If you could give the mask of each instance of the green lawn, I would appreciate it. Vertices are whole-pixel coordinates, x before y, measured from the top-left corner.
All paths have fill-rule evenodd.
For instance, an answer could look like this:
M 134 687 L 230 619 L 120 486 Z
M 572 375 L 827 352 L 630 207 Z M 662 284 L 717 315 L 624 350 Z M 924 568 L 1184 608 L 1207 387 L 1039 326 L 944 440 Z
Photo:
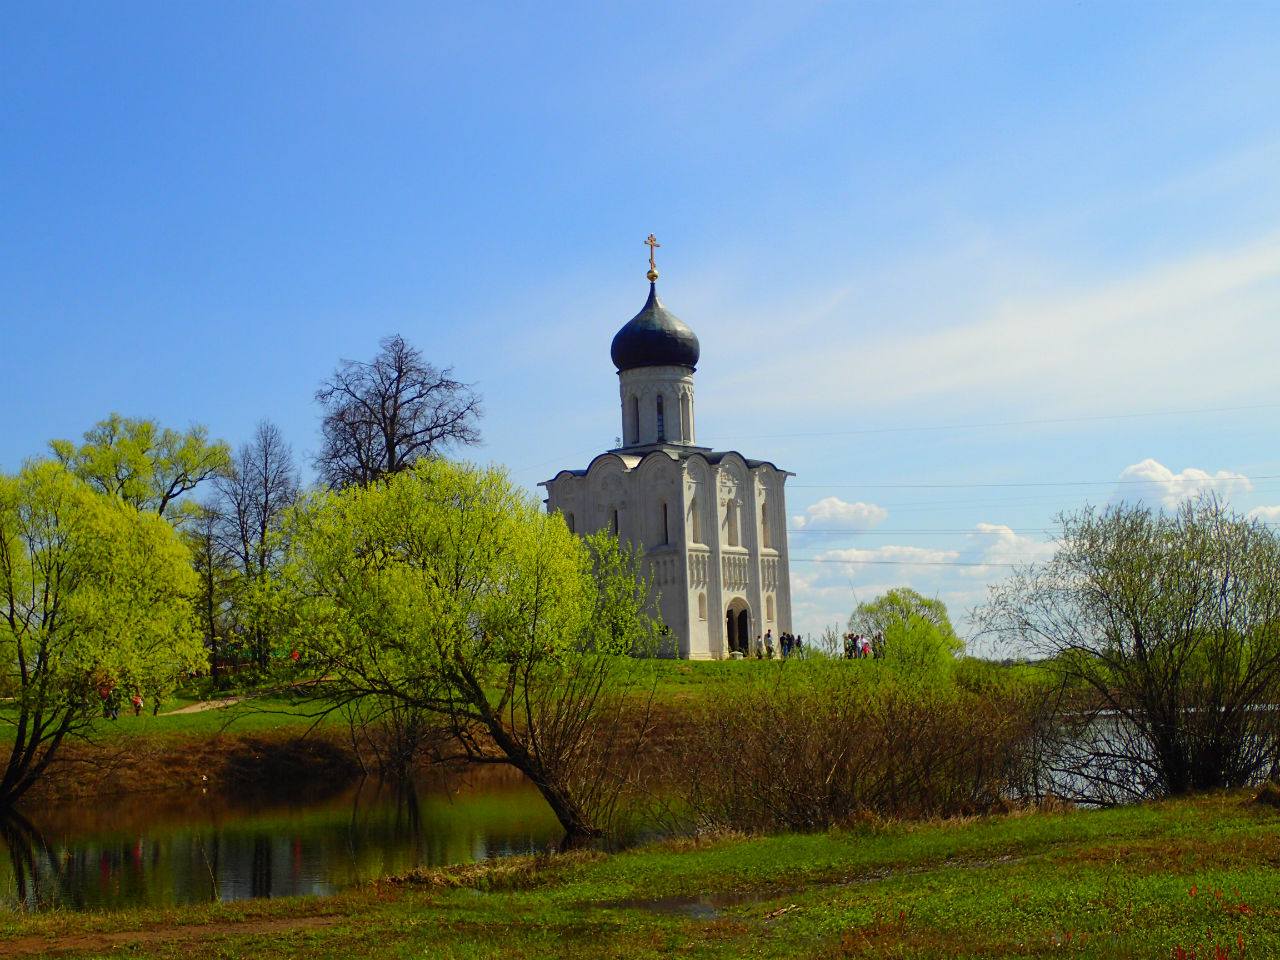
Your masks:
M 1153 957 L 1280 957 L 1280 813 L 1236 793 L 1096 812 L 1052 812 L 943 824 L 875 825 L 856 831 L 661 844 L 611 856 L 577 855 L 454 868 L 396 882 L 384 882 L 327 900 L 262 901 L 173 911 L 99 915 L 9 916 L 0 921 L 0 956 L 64 950 L 66 956 L 116 956 L 196 959 L 217 957 L 714 957 Z
M 140 716 L 134 716 L 131 708 L 122 710 L 117 720 L 101 718 L 95 719 L 92 733 L 93 739 L 108 742 L 113 738 L 155 734 L 206 735 L 229 730 L 236 732 L 257 732 L 297 728 L 299 732 L 314 720 L 308 716 L 315 708 L 300 704 L 286 694 L 271 693 L 262 695 L 251 695 L 240 703 L 196 712 L 179 714 L 171 712 L 198 702 L 196 696 L 180 694 L 163 703 L 161 715 L 153 716 L 149 705 Z M 0 742 L 13 740 L 13 723 L 0 723 Z M 16 716 L 11 707 L 1 707 L 0 719 Z M 330 717 L 323 722 L 341 722 L 340 718 Z

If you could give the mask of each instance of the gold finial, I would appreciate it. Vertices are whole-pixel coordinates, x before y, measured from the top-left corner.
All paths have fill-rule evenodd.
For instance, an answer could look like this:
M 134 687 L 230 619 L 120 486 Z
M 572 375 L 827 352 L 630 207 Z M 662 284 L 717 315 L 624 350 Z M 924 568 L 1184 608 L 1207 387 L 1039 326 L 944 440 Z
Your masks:
M 654 282 L 658 279 L 659 275 L 656 269 L 654 257 L 654 250 L 661 245 L 656 241 L 655 236 L 651 233 L 644 243 L 650 247 L 650 253 L 649 262 L 650 268 L 647 274 L 647 278 L 650 282 Z

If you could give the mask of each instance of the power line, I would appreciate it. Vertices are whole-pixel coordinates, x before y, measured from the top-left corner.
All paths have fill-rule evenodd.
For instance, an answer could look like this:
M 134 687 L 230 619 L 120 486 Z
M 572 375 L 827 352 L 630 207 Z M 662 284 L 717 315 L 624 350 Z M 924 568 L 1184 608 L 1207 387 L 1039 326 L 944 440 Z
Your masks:
M 1144 479 L 1093 481 L 1044 481 L 941 483 L 846 481 L 829 483 L 787 484 L 788 488 L 864 488 L 887 489 L 946 489 L 991 488 L 1067 487 L 1157 484 L 1160 480 Z M 1195 487 L 1217 483 L 1246 481 L 1253 482 L 1280 480 L 1280 475 L 1265 475 L 1259 476 L 1229 475 L 1174 481 L 1190 487 Z
M 861 559 L 811 558 L 790 557 L 790 562 L 829 564 L 929 566 L 948 567 L 1009 567 L 1036 562 L 1035 558 L 995 561 L 938 561 L 916 560 Z
M 1060 531 L 1054 528 L 1015 528 L 1000 526 L 996 529 L 980 530 L 972 528 L 923 528 L 907 529 L 871 528 L 826 528 L 820 529 L 798 528 L 788 528 L 788 534 L 797 536 L 812 535 L 838 535 L 843 536 L 863 534 L 874 535 L 944 535 L 995 536 L 1010 533 L 1017 535 L 1030 535 L 1034 534 L 1055 535 Z M 1269 528 L 1280 527 L 1280 521 L 1257 521 L 1260 525 Z
M 1049 528 L 1010 528 L 1003 527 L 993 530 L 976 530 L 972 528 L 903 529 L 859 528 L 825 528 L 821 529 L 789 528 L 788 535 L 844 535 L 863 534 L 886 535 L 942 535 L 953 534 L 994 536 L 1009 533 L 1020 535 L 1033 534 L 1051 534 L 1056 532 Z

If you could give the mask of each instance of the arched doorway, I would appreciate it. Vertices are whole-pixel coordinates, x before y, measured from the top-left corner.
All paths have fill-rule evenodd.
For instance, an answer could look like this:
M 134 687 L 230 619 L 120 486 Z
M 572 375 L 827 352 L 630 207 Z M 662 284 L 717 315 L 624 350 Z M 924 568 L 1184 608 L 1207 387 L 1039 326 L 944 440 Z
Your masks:
M 750 630 L 751 626 L 751 618 L 749 608 L 744 599 L 736 598 L 729 604 L 726 614 L 726 653 L 731 654 L 735 652 L 741 653 L 744 657 L 752 655 Z

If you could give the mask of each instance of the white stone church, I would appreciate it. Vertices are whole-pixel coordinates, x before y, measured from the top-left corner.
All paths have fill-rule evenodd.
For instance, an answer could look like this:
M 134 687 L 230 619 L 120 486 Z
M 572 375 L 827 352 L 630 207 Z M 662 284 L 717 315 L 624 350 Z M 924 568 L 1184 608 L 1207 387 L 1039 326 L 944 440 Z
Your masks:
M 652 570 L 661 618 L 677 642 L 674 652 L 685 659 L 709 659 L 754 654 L 756 638 L 770 630 L 775 638 L 792 629 L 784 485 L 789 474 L 766 461 L 748 459 L 736 451 L 715 451 L 695 443 L 694 374 L 700 355 L 699 341 L 691 329 L 663 306 L 656 292 L 657 273 L 650 255 L 650 294 L 642 310 L 615 335 L 610 352 L 621 384 L 622 445 L 597 456 L 584 470 L 564 470 L 545 483 L 549 512 L 561 511 L 571 531 L 586 534 L 605 527 L 641 549 Z

